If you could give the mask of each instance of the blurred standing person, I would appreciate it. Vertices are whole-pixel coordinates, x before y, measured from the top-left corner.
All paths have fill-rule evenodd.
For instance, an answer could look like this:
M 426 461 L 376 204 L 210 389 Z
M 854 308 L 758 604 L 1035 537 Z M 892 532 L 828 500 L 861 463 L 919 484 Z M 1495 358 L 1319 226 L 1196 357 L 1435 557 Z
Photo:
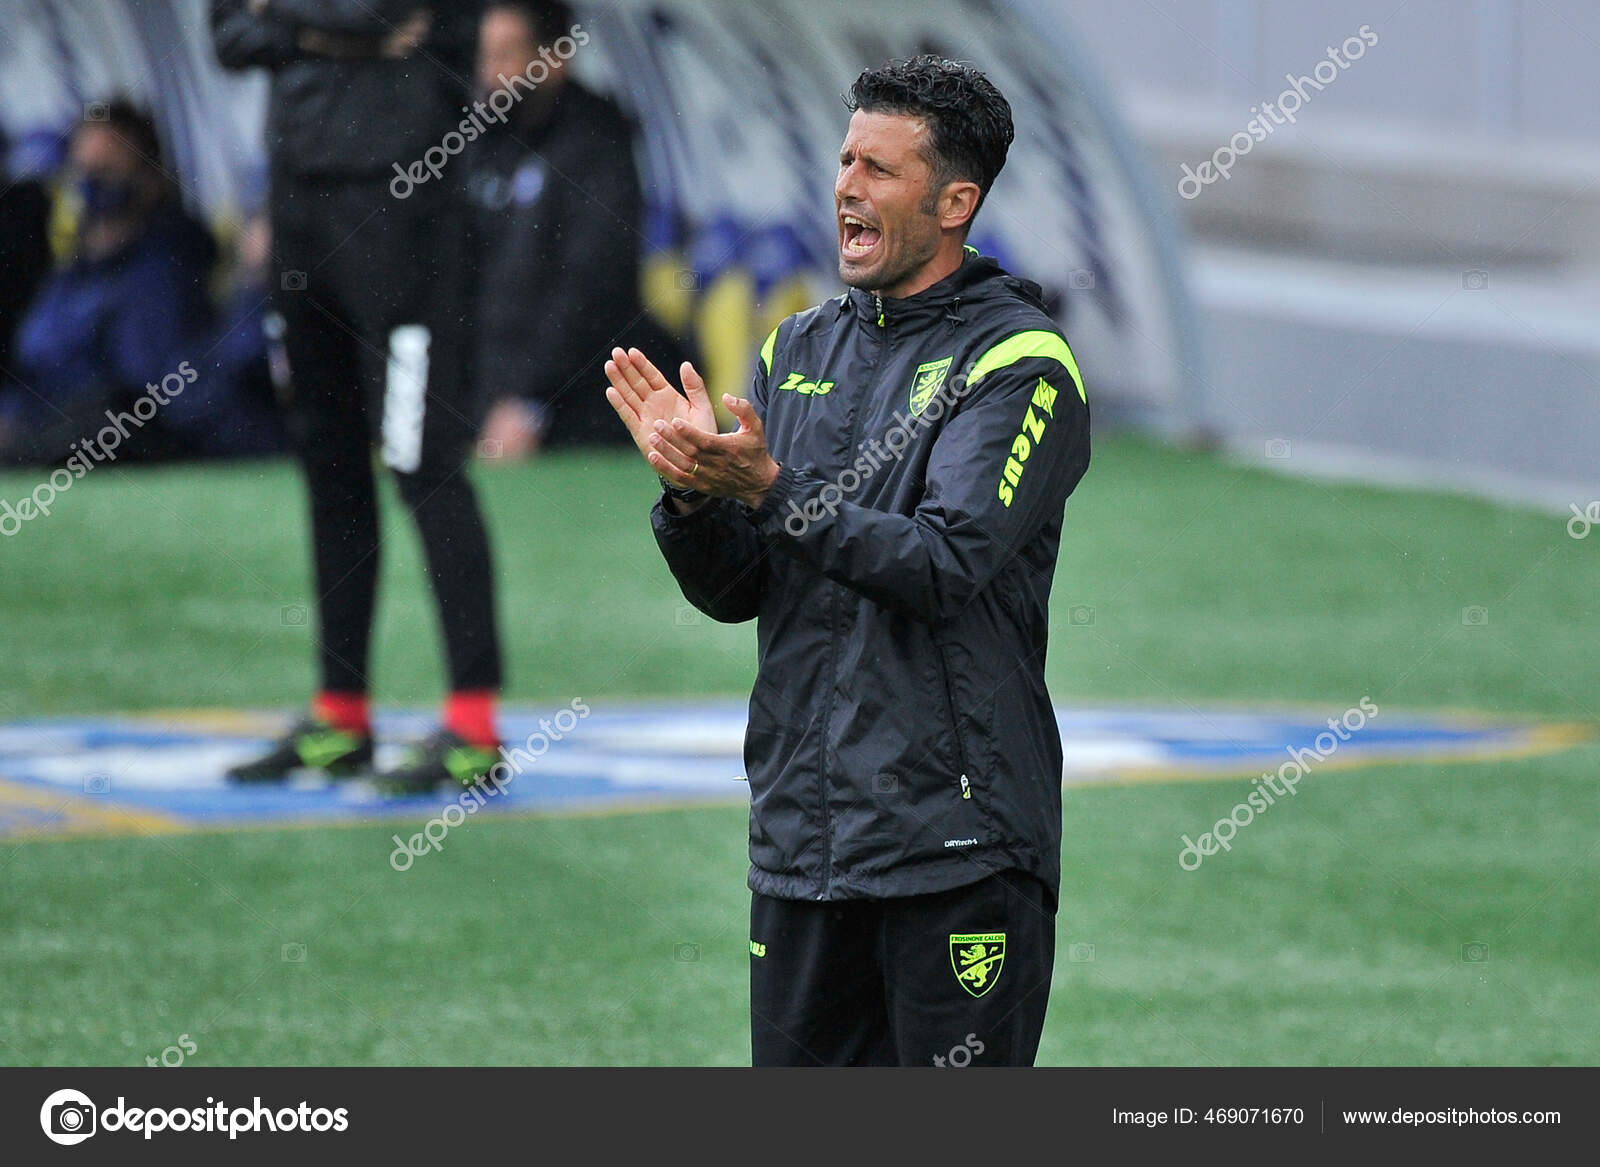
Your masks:
M 542 447 L 626 441 L 606 400 L 591 387 L 613 345 L 660 349 L 670 361 L 678 348 L 645 313 L 640 296 L 641 186 L 633 151 L 633 126 L 618 104 L 573 80 L 561 41 L 577 48 L 589 39 L 563 0 L 490 0 L 482 21 L 477 83 L 479 101 L 505 91 L 517 98 L 504 127 L 489 128 L 471 147 L 469 184 L 479 256 L 477 375 L 480 399 L 491 406 L 483 434 L 490 456 L 524 457 Z
M 212 28 L 218 58 L 228 69 L 267 68 L 271 75 L 268 123 L 274 309 L 282 321 L 291 382 L 287 422 L 308 486 L 318 612 L 320 684 L 309 713 L 272 750 L 230 772 L 237 781 L 278 781 L 302 766 L 342 774 L 364 769 L 372 760 L 369 653 L 379 567 L 379 511 L 370 450 L 376 443 L 418 528 L 443 634 L 451 686 L 442 724 L 385 783 L 395 791 L 421 791 L 442 783 L 473 784 L 496 760 L 495 700 L 502 680 L 488 535 L 464 462 L 477 426 L 470 407 L 469 297 L 459 173 L 445 165 L 399 193 L 391 189 L 392 172 L 443 154 L 467 100 L 481 4 L 467 0 L 429 8 L 410 0 L 212 0 Z

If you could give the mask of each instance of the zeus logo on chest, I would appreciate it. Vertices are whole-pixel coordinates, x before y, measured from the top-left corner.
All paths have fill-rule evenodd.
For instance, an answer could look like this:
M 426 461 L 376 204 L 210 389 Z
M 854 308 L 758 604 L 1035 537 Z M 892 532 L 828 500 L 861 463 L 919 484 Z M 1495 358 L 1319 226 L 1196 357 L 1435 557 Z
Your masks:
M 805 374 L 798 372 L 791 372 L 786 379 L 777 388 L 782 391 L 792 391 L 802 395 L 811 396 L 820 396 L 828 394 L 834 387 L 837 382 L 808 380 Z

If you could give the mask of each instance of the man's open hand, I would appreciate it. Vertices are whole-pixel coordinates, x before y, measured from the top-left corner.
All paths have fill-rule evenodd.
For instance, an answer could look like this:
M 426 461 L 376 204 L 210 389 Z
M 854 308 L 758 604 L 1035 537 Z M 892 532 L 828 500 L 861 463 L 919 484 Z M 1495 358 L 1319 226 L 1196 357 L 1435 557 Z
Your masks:
M 604 367 L 610 384 L 605 396 L 628 428 L 640 452 L 661 477 L 674 484 L 713 496 L 736 498 L 753 507 L 760 506 L 780 470 L 767 449 L 761 422 L 748 401 L 724 395 L 724 401 L 740 423 L 740 428 L 731 434 L 718 434 L 716 416 L 704 382 L 691 363 L 685 361 L 680 370 L 687 395 L 680 394 L 637 348 L 625 352 L 618 347 Z
M 607 399 L 627 427 L 640 453 L 648 460 L 653 449 L 650 439 L 656 422 L 683 418 L 699 428 L 716 431 L 716 417 L 703 381 L 690 362 L 684 362 L 680 371 L 687 394 L 680 394 L 638 349 L 626 351 L 616 347 L 604 368 L 611 386 L 606 390 Z

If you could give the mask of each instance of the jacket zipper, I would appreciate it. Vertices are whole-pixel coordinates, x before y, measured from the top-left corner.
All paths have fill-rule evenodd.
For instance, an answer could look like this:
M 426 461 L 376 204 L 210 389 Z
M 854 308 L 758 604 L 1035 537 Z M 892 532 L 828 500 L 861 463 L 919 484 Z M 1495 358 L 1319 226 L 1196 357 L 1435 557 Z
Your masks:
M 837 684 L 837 652 L 830 637 L 830 680 L 827 706 L 823 720 L 822 760 L 819 787 L 823 825 L 822 872 L 822 891 L 817 898 L 824 901 L 831 887 L 831 844 L 832 824 L 828 804 L 827 757 L 828 729 L 830 725 L 834 690 Z M 833 584 L 830 624 L 837 634 L 840 618 L 840 605 L 841 585 Z M 858 402 L 853 416 L 847 450 L 853 451 L 856 447 L 863 410 Z M 887 338 L 884 307 L 881 294 L 874 292 L 874 302 L 877 313 L 877 324 L 882 333 L 882 342 L 887 347 Z

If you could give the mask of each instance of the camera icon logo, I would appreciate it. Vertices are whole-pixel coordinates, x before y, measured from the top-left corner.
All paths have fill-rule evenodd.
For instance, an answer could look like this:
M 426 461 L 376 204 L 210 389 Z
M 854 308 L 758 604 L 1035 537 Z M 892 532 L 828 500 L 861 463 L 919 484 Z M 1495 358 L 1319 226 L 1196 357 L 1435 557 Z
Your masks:
M 83 120 L 87 122 L 103 122 L 109 119 L 109 104 L 104 101 L 91 101 L 84 104 Z
M 1291 456 L 1291 444 L 1288 438 L 1274 438 L 1266 441 L 1265 446 L 1265 456 L 1271 460 L 1288 460 Z
M 283 607 L 280 614 L 281 622 L 285 627 L 298 627 L 307 625 L 308 615 L 307 607 L 300 605 L 289 605 Z
M 1465 606 L 1461 611 L 1461 624 L 1466 627 L 1483 627 L 1489 623 L 1489 615 L 1487 609 L 1480 605 Z
M 48 1138 L 59 1145 L 77 1145 L 97 1132 L 97 1107 L 85 1094 L 73 1089 L 61 1089 L 50 1094 L 41 1106 L 40 1117 L 41 1127 Z
M 1068 288 L 1075 291 L 1090 290 L 1096 288 L 1096 279 L 1093 269 L 1074 269 L 1068 273 Z
M 289 942 L 282 945 L 280 951 L 281 961 L 285 963 L 305 963 L 307 951 L 304 943 L 296 942 Z
M 1093 943 L 1080 942 L 1070 945 L 1068 951 L 1068 958 L 1070 963 L 1093 963 L 1096 959 L 1096 947 Z
M 480 457 L 487 460 L 494 460 L 502 458 L 504 453 L 503 443 L 500 439 L 484 438 L 479 441 L 478 448 Z
M 1486 963 L 1489 959 L 1489 946 L 1487 942 L 1474 941 L 1463 944 L 1461 948 L 1461 962 L 1466 963 Z
M 1095 622 L 1095 610 L 1092 606 L 1082 605 L 1075 605 L 1068 610 L 1069 624 L 1073 626 L 1092 626 Z
M 1483 290 L 1487 288 L 1489 280 L 1489 273 L 1481 269 L 1472 269 L 1463 272 L 1462 279 L 1462 286 L 1464 290 Z
M 282 290 L 288 292 L 300 292 L 306 290 L 308 282 L 306 272 L 290 270 L 282 273 L 280 282 Z
M 871 789 L 874 794 L 898 794 L 898 777 L 891 773 L 877 773 L 871 779 Z
M 86 776 L 83 783 L 84 794 L 99 796 L 108 795 L 111 790 L 111 778 L 109 774 L 99 773 Z
M 701 946 L 696 943 L 679 943 L 674 946 L 674 961 L 681 963 L 696 963 L 700 961 L 701 955 Z
M 674 620 L 676 627 L 692 627 L 701 623 L 701 613 L 691 605 L 681 605 L 676 610 Z
M 702 277 L 698 271 L 690 269 L 679 269 L 675 274 L 675 283 L 678 290 L 695 291 L 701 290 L 702 285 Z

